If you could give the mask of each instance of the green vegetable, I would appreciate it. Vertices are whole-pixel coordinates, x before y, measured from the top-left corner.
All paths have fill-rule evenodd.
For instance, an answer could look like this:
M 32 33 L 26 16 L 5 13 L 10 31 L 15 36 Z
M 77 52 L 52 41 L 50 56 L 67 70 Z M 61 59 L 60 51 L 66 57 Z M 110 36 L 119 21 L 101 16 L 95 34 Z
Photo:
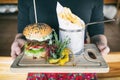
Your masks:
M 34 54 L 38 54 L 45 51 L 45 49 L 43 48 L 39 48 L 41 49 L 33 50 L 34 49 L 24 50 L 27 52 L 25 53 L 32 54 L 30 53 Z
M 54 29 L 53 28 L 53 33 L 54 31 L 53 35 L 55 39 L 55 43 L 58 47 L 60 42 L 58 39 L 57 33 L 56 33 Z
M 61 54 L 64 49 L 65 49 L 70 42 L 70 40 L 67 36 L 66 39 L 62 40 L 64 41 L 58 40 L 58 37 L 55 31 L 55 30 L 52 31 L 54 32 L 53 35 L 55 39 L 55 40 L 54 44 L 58 47 L 55 54 L 53 54 L 55 53 L 51 54 L 53 58 L 56 58 L 57 55 L 57 58 L 61 57 L 63 57 L 63 55 Z M 58 57 L 58 56 L 59 56 L 60 57 Z

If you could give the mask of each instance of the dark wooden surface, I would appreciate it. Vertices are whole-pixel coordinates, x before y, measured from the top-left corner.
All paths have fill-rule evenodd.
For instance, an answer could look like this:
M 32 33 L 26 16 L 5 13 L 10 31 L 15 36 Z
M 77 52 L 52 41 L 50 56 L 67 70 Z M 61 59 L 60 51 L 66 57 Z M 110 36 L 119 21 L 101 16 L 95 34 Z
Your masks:
M 108 40 L 108 44 L 112 52 L 116 52 L 120 51 L 120 44 L 119 46 L 120 42 L 120 26 L 119 26 L 114 22 L 112 23 L 106 23 L 105 26 L 105 34 Z
M 10 48 L 13 41 L 16 33 L 17 33 L 17 16 L 15 15 L 0 15 L 0 55 L 2 55 L 9 56 L 10 54 Z

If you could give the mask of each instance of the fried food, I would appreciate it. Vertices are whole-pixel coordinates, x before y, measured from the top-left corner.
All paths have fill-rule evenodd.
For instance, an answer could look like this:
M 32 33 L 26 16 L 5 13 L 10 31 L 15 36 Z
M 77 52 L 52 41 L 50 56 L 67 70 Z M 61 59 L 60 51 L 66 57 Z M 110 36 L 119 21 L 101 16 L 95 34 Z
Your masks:
M 67 20 L 74 24 L 77 24 L 79 26 L 84 27 L 84 24 L 82 24 L 79 17 L 72 13 L 70 9 L 66 7 L 64 7 L 62 11 L 58 14 L 58 16 L 65 20 Z

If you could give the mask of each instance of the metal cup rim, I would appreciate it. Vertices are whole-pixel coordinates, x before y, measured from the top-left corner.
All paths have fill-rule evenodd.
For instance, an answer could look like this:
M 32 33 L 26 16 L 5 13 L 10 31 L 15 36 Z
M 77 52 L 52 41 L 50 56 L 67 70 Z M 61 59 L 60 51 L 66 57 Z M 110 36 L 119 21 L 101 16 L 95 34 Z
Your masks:
M 58 29 L 63 31 L 70 32 L 80 32 L 84 30 L 85 28 L 75 30 L 71 30 L 60 28 Z

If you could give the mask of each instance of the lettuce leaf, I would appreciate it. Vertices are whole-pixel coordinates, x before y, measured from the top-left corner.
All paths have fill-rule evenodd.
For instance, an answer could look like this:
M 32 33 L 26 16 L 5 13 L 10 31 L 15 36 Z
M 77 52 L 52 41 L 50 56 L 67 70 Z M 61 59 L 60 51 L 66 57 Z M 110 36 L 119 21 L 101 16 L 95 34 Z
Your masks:
M 26 50 L 27 55 L 28 54 L 38 54 L 44 52 L 46 50 L 43 48 L 39 48 L 41 49 L 33 50 L 34 49 Z

